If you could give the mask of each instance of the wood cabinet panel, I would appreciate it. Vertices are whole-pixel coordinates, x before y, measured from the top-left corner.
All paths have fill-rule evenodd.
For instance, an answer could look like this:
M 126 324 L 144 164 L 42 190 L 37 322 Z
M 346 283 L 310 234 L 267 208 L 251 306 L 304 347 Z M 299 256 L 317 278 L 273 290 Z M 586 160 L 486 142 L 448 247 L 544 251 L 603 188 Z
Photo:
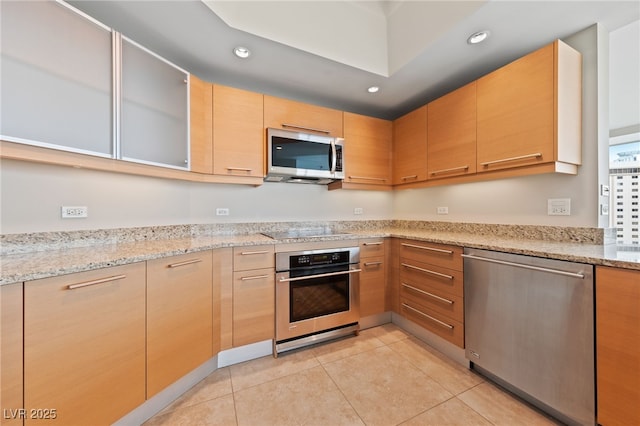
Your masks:
M 344 117 L 344 130 L 345 146 L 344 150 L 345 182 L 364 185 L 391 186 L 391 154 L 393 131 L 393 126 L 391 121 L 345 112 Z
M 393 123 L 393 184 L 396 185 L 419 182 L 427 180 L 427 104 L 397 119 Z
M 461 323 L 428 308 L 411 300 L 401 297 L 401 314 L 406 318 L 414 322 L 424 328 L 451 342 L 459 347 L 464 348 L 464 325 Z
M 233 346 L 236 347 L 275 338 L 275 275 L 273 267 L 246 271 L 235 272 L 233 287 Z
M 640 424 L 640 350 L 640 272 L 606 267 L 596 267 L 596 338 L 598 423 L 605 426 Z
M 462 247 L 454 246 L 410 240 L 402 240 L 400 243 L 400 257 L 439 266 L 453 270 L 462 271 L 463 267 L 462 252 Z
M 0 286 L 0 408 L 2 412 L 2 424 L 8 426 L 22 425 L 23 421 L 19 410 L 25 407 L 23 401 L 23 283 L 18 283 Z
M 214 149 L 213 162 L 213 174 L 224 175 L 264 177 L 265 156 L 263 112 L 263 94 L 213 84 L 213 145 Z
M 275 249 L 274 245 L 261 245 L 257 246 L 233 247 L 233 271 L 240 271 L 265 268 L 275 268 Z
M 219 273 L 217 277 L 219 281 L 220 295 L 220 309 L 219 313 L 220 327 L 220 350 L 225 350 L 233 348 L 233 248 L 225 248 L 217 250 L 214 256 L 214 272 L 219 265 Z M 214 311 L 214 322 L 216 317 L 215 309 Z M 214 280 L 217 279 L 214 274 Z M 214 288 L 216 287 L 214 281 Z
M 441 288 L 437 287 L 431 287 L 428 283 L 419 281 L 413 282 L 404 282 L 410 280 L 402 280 L 400 284 L 400 292 L 402 297 L 434 311 L 438 312 L 461 323 L 464 323 L 464 308 L 462 296 L 450 293 L 443 292 Z
M 429 287 L 436 290 L 440 293 L 443 292 L 447 294 L 461 296 L 463 295 L 463 272 L 431 264 L 416 261 L 411 259 L 401 258 L 400 269 L 400 275 L 401 283 L 407 283 L 418 288 Z
M 147 398 L 151 397 L 212 357 L 213 334 L 212 251 L 205 251 L 148 261 L 147 308 Z
M 264 95 L 264 127 L 269 128 L 282 128 L 297 131 L 327 134 L 336 137 L 343 137 L 343 112 L 341 111 L 315 105 L 308 104 L 272 96 Z
M 209 174 L 213 174 L 213 89 L 212 84 L 201 80 L 192 74 L 190 77 L 190 170 L 193 172 Z
M 25 408 L 56 408 L 56 421 L 60 424 L 94 425 L 111 424 L 145 401 L 145 263 L 127 265 L 33 281 L 24 284 L 24 360 Z M 44 424 L 45 420 L 27 419 L 25 424 Z
M 359 281 L 360 295 L 360 317 L 366 317 L 372 315 L 383 313 L 386 311 L 385 295 L 386 291 L 386 278 L 385 257 L 368 257 L 361 260 L 361 266 L 362 270 Z
M 429 179 L 436 179 L 454 176 L 475 174 L 476 170 L 476 82 L 472 82 L 428 104 L 427 151 L 427 170 Z

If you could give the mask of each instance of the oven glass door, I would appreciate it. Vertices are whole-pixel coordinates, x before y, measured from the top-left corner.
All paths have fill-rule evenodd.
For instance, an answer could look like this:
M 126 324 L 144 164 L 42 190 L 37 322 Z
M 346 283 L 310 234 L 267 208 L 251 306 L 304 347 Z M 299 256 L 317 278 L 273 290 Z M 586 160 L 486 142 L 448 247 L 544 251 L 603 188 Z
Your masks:
M 314 278 L 291 282 L 289 289 L 289 298 L 290 302 L 289 310 L 290 322 L 293 323 L 307 319 L 329 315 L 350 310 L 350 277 L 348 273 L 326 277 Z

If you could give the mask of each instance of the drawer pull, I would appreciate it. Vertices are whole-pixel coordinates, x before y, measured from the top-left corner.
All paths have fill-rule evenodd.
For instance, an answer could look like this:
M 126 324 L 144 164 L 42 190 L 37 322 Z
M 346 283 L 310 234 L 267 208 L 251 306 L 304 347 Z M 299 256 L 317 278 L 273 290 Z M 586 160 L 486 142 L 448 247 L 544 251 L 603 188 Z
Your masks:
M 410 176 L 405 176 L 401 177 L 401 180 L 405 180 L 416 179 L 418 178 L 418 175 L 408 175 Z
M 452 254 L 455 253 L 451 250 L 441 249 L 416 245 L 405 243 L 400 244 L 405 247 L 421 249 L 441 253 Z
M 418 310 L 404 303 L 403 302 L 402 306 L 426 318 L 436 323 L 437 324 L 450 330 L 453 330 L 454 326 L 446 323 L 437 319 Z
M 123 274 L 94 280 L 81 283 L 73 284 L 67 286 L 67 289 L 70 290 L 101 284 L 123 279 L 126 278 L 126 275 Z
M 261 275 L 244 277 L 241 278 L 241 281 L 257 280 L 260 279 L 268 278 L 271 276 L 266 274 L 265 275 Z
M 251 172 L 252 170 L 251 168 L 233 167 L 226 167 L 227 170 L 232 171 L 236 171 Z
M 376 246 L 381 245 L 384 243 L 380 241 L 381 242 L 366 242 L 362 244 L 365 246 Z
M 171 264 L 168 265 L 168 268 L 175 268 L 188 265 L 197 263 L 202 262 L 202 259 L 191 259 L 193 260 L 182 261 L 184 262 L 179 262 Z
M 318 129 L 314 128 L 295 125 L 294 124 L 282 123 L 282 127 L 287 128 L 303 130 L 327 134 L 327 135 L 331 133 L 329 130 Z
M 384 178 L 374 177 L 360 176 L 356 176 L 350 175 L 349 177 L 350 179 L 359 180 L 369 180 L 385 182 L 388 179 Z
M 365 267 L 374 266 L 378 266 L 382 264 L 384 262 L 378 261 L 374 262 L 365 262 L 364 265 Z
M 266 254 L 270 252 L 266 250 L 265 250 L 263 251 L 255 251 L 241 252 L 241 255 L 253 255 Z
M 434 175 L 449 173 L 454 172 L 460 170 L 467 170 L 469 169 L 469 165 L 463 165 L 465 166 L 460 166 L 452 168 L 437 170 L 430 173 L 430 174 L 436 176 Z
M 444 298 L 441 297 L 412 286 L 405 283 L 402 283 L 403 287 L 405 287 L 415 291 L 433 298 L 439 301 L 452 305 L 454 301 Z
M 534 154 L 530 154 L 519 156 L 513 157 L 490 161 L 481 163 L 480 164 L 485 167 L 489 167 L 491 165 L 506 162 L 508 162 L 520 160 L 531 158 L 535 158 L 542 157 L 542 153 L 532 153 Z
M 440 273 L 426 269 L 411 265 L 410 264 L 402 263 L 401 265 L 407 268 L 416 270 L 433 275 L 451 280 L 455 279 L 454 278 L 453 276 Z

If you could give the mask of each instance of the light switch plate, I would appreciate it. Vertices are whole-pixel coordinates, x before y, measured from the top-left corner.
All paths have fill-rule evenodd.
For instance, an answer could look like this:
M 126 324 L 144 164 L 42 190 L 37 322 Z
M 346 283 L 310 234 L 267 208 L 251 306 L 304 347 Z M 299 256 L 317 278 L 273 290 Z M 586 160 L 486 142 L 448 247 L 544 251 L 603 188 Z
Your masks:
M 571 199 L 567 198 L 563 198 L 561 199 L 548 199 L 548 215 L 571 215 Z

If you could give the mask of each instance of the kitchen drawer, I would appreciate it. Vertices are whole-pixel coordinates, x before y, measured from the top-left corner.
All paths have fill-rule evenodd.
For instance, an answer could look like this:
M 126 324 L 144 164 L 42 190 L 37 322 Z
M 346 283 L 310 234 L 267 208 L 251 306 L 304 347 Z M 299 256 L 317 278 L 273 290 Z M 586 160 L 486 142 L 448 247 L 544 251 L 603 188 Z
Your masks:
M 401 298 L 402 297 L 427 309 L 433 310 L 463 324 L 464 320 L 464 310 L 463 297 L 442 292 L 424 285 L 412 285 L 402 281 L 400 289 Z
M 234 273 L 233 294 L 233 346 L 237 347 L 275 338 L 275 273 L 273 268 L 268 268 Z
M 461 348 L 464 348 L 464 327 L 462 323 L 451 319 L 433 310 L 428 309 L 404 297 L 401 297 L 401 303 L 400 307 L 402 316 L 417 324 Z
M 454 270 L 409 259 L 401 258 L 400 263 L 400 281 L 421 288 L 427 286 L 433 289 L 437 289 L 440 291 L 459 296 L 463 296 L 463 272 L 458 270 Z
M 385 243 L 383 238 L 379 238 L 372 239 L 360 240 L 360 258 L 365 258 L 379 256 L 384 256 L 385 252 Z
M 235 247 L 233 250 L 233 267 L 234 271 L 240 271 L 265 268 L 275 268 L 275 262 L 274 245 L 262 245 L 260 246 L 255 246 Z
M 364 317 L 385 312 L 386 292 L 385 286 L 386 280 L 384 257 L 373 257 L 361 260 L 361 267 L 362 271 L 360 274 L 359 284 L 360 288 L 360 316 Z
M 416 241 L 402 240 L 400 246 L 400 257 L 414 260 L 460 271 L 463 271 L 462 251 L 462 247 Z

